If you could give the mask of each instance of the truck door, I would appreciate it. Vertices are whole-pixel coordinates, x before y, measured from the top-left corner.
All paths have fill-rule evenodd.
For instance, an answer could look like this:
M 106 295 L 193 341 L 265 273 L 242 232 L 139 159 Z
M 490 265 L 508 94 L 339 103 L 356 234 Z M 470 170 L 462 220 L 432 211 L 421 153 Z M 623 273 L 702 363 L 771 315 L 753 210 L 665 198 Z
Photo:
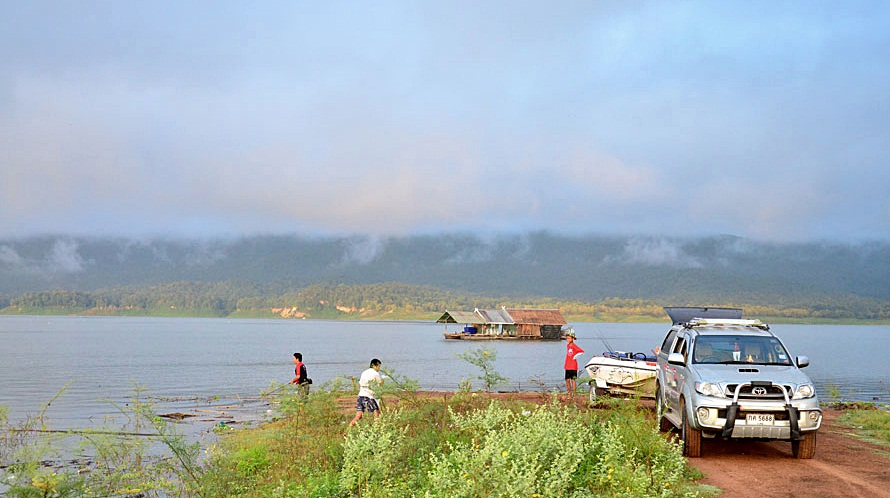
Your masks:
M 665 363 L 665 376 L 666 380 L 665 391 L 665 399 L 671 410 L 676 410 L 679 406 L 679 402 L 686 376 L 686 372 L 685 365 L 681 366 Z M 688 336 L 684 333 L 679 333 L 670 351 L 668 352 L 681 353 L 685 359 L 688 359 Z

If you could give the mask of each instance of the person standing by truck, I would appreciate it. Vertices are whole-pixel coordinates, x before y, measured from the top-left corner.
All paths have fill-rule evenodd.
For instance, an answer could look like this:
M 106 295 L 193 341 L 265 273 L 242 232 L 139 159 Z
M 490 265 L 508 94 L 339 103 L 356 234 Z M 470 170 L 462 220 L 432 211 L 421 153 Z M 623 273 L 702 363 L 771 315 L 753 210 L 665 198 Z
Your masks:
M 567 344 L 565 362 L 564 361 L 565 377 L 568 397 L 573 398 L 577 388 L 576 382 L 578 369 L 577 357 L 585 352 L 575 341 L 576 336 L 574 330 L 569 330 L 566 334 L 566 338 Z

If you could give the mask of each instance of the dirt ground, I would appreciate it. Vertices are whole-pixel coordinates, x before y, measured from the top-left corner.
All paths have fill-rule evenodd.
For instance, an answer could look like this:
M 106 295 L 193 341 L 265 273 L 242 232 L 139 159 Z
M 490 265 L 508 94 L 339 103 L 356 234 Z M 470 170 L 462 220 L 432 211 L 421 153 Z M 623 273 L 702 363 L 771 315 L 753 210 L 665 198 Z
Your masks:
M 732 498 L 793 497 L 890 497 L 890 450 L 858 439 L 852 435 L 852 431 L 836 423 L 842 412 L 834 409 L 823 409 L 823 423 L 817 435 L 816 453 L 814 459 L 798 460 L 792 456 L 790 442 L 763 442 L 739 440 L 702 439 L 702 457 L 688 459 L 689 465 L 703 472 L 704 477 L 698 482 L 723 489 L 722 497 Z M 654 417 L 654 401 L 641 401 L 651 409 Z
M 817 436 L 816 453 L 814 459 L 798 460 L 791 456 L 790 442 L 763 442 L 714 440 L 702 439 L 702 458 L 689 459 L 690 465 L 700 470 L 706 476 L 699 482 L 724 489 L 723 496 L 736 498 L 783 497 L 890 497 L 890 451 L 855 438 L 848 429 L 837 425 L 836 421 L 841 412 L 829 409 L 824 412 L 823 424 Z
M 734 498 L 791 497 L 890 497 L 890 450 L 855 438 L 850 430 L 836 424 L 841 411 L 825 408 L 822 426 L 817 436 L 816 453 L 814 459 L 802 460 L 792 458 L 790 442 L 761 442 L 738 440 L 702 439 L 702 457 L 689 459 L 689 465 L 703 472 L 704 477 L 698 482 L 723 489 L 722 497 Z M 505 393 L 494 396 L 524 399 L 541 402 L 548 398 L 538 393 Z M 571 401 L 580 407 L 589 409 L 585 397 L 579 397 Z M 651 400 L 640 402 L 652 409 L 654 416 L 654 404 Z M 440 392 L 432 395 L 448 395 Z

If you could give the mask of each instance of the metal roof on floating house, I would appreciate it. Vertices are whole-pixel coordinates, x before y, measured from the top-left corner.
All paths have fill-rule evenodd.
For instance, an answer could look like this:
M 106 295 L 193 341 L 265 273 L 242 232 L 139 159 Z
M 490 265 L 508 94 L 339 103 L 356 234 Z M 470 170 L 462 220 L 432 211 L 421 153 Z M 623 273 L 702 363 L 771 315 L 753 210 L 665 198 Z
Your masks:
M 450 323 L 473 324 L 479 324 L 484 323 L 484 319 L 474 312 L 456 311 L 446 311 L 437 321 L 437 323 Z
M 550 325 L 567 325 L 566 321 L 558 309 L 509 309 L 507 311 L 516 323 Z
M 513 319 L 505 309 L 480 309 L 476 308 L 475 313 L 481 316 L 485 321 L 485 323 L 496 324 L 511 324 L 515 323 Z

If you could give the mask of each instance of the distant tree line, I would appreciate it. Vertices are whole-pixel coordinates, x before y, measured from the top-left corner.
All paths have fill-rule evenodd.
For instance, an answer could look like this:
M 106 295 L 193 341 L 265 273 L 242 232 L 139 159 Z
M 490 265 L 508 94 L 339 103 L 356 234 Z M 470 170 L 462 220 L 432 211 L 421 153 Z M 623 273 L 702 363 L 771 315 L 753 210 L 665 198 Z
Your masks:
M 740 298 L 705 296 L 666 297 L 662 299 L 607 298 L 597 302 L 587 302 L 540 297 L 525 298 L 484 296 L 432 287 L 391 282 L 367 285 L 317 284 L 293 290 L 280 290 L 251 283 L 231 282 L 206 283 L 200 282 L 177 282 L 149 287 L 128 287 L 91 291 L 57 290 L 27 293 L 0 300 L 0 306 L 8 312 L 38 314 L 52 312 L 106 315 L 122 314 L 145 315 L 243 316 L 296 316 L 311 318 L 378 318 L 387 316 L 429 318 L 446 310 L 472 310 L 476 308 L 541 308 L 558 309 L 573 320 L 620 320 L 626 317 L 664 319 L 663 305 L 700 305 L 741 307 L 749 317 L 779 317 L 791 319 L 890 320 L 890 302 L 852 296 L 820 298 L 807 302 L 774 296 Z M 291 310 L 299 313 L 287 315 L 282 310 Z

